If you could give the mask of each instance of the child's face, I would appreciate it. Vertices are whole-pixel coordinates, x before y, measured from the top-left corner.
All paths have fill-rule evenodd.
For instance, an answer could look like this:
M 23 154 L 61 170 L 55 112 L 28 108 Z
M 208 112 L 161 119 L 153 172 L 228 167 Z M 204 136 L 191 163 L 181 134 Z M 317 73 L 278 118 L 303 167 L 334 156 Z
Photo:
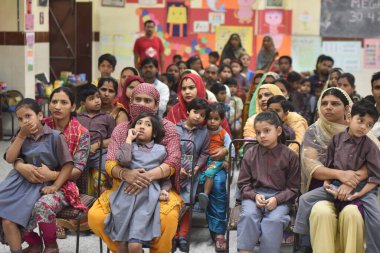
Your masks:
M 329 87 L 336 87 L 337 85 L 338 79 L 340 75 L 340 73 L 336 71 L 334 73 L 333 71 L 330 75 L 329 82 Z
M 179 73 L 182 73 L 185 69 L 186 71 L 187 67 L 185 63 L 180 63 L 178 67 L 179 69 Z
M 290 69 L 290 63 L 288 59 L 284 58 L 283 59 L 282 58 L 280 62 L 279 60 L 279 67 L 281 72 L 284 73 L 288 73 Z
M 237 85 L 229 85 L 229 89 L 230 89 L 231 96 L 236 96 L 237 90 Z
M 214 56 L 209 56 L 209 64 L 217 64 L 217 58 L 213 57 Z
M 281 82 L 275 82 L 275 85 L 280 89 L 283 94 L 283 95 L 285 98 L 289 98 L 289 96 L 288 91 L 284 84 Z
M 281 134 L 282 132 L 282 128 L 271 124 L 266 121 L 255 122 L 255 128 L 257 140 L 258 141 L 260 145 L 270 149 L 274 148 L 278 143 L 278 138 Z
M 219 91 L 216 96 L 217 101 L 220 102 L 225 102 L 226 100 L 226 91 Z
M 114 70 L 112 65 L 107 61 L 104 61 L 100 63 L 98 67 L 99 71 L 100 71 L 101 77 L 111 76 L 111 75 Z
M 138 140 L 142 143 L 147 143 L 151 141 L 154 138 L 153 133 L 153 128 L 152 123 L 150 117 L 146 117 L 139 119 L 136 123 L 136 124 L 134 128 L 137 132 L 138 134 L 136 138 Z
M 99 92 L 94 93 L 96 94 L 91 95 L 86 98 L 85 102 L 81 102 L 84 107 L 85 107 L 87 112 L 96 112 L 100 111 L 101 107 L 101 100 Z
M 23 106 L 16 111 L 16 115 L 18 120 L 19 126 L 21 128 L 27 125 L 30 126 L 30 125 L 37 126 L 41 123 L 42 118 L 43 120 L 43 116 L 42 112 L 41 112 L 37 114 L 31 109 L 27 107 Z
M 220 73 L 219 75 L 221 80 L 223 81 L 229 78 L 231 78 L 232 74 L 230 69 L 228 68 L 224 68 Z
M 232 70 L 233 74 L 233 75 L 237 75 L 241 73 L 241 69 L 242 69 L 240 65 L 240 64 L 233 62 L 231 65 Z
M 304 82 L 304 83 L 300 85 L 300 91 L 304 94 L 309 94 L 311 90 L 311 83 L 309 82 Z
M 108 82 L 104 82 L 103 86 L 99 88 L 99 94 L 103 105 L 111 105 L 116 96 L 116 92 L 114 88 L 113 84 L 114 83 L 106 81 Z
M 172 74 L 174 76 L 176 80 L 179 80 L 180 76 L 179 78 L 179 69 L 176 65 L 172 65 L 169 69 L 168 67 L 167 73 Z
M 277 114 L 280 118 L 282 122 L 284 122 L 286 117 L 288 114 L 288 112 L 284 112 L 284 111 L 280 103 L 272 103 L 268 106 L 268 110 L 270 110 L 277 113 Z
M 360 137 L 364 136 L 365 135 L 371 130 L 375 123 L 372 117 L 371 117 L 367 114 L 363 116 L 357 115 L 353 116 L 352 118 L 348 120 L 349 122 L 349 133 L 351 136 Z
M 210 112 L 209 116 L 207 120 L 207 125 L 208 129 L 214 131 L 218 129 L 221 124 L 222 119 L 221 118 L 218 112 Z
M 140 83 L 139 81 L 135 80 L 136 81 L 132 81 L 126 89 L 126 96 L 127 98 L 131 98 L 131 96 L 133 92 L 133 91 Z
M 193 109 L 188 112 L 188 118 L 187 120 L 190 126 L 192 127 L 200 125 L 204 122 L 206 114 L 206 110 L 205 109 L 195 110 L 197 109 Z
M 244 55 L 239 59 L 241 60 L 244 67 L 248 68 L 250 64 L 250 56 L 245 54 L 246 55 Z

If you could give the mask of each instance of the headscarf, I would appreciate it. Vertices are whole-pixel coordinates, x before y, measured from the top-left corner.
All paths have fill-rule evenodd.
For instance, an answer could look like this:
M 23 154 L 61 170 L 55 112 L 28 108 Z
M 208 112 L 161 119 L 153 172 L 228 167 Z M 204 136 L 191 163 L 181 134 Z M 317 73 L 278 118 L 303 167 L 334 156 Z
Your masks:
M 274 42 L 271 36 L 267 35 L 263 37 L 263 43 L 264 45 L 264 40 L 269 38 L 271 42 L 272 45 L 271 46 L 269 49 L 265 49 L 263 45 L 262 46 L 258 54 L 258 57 L 256 65 L 256 69 L 261 69 L 267 71 L 272 64 L 276 57 L 277 53 L 276 49 L 274 45 Z
M 131 101 L 133 101 L 136 95 L 143 94 L 149 95 L 149 96 L 153 97 L 154 101 L 158 106 L 160 99 L 160 95 L 158 91 L 153 84 L 146 83 L 142 83 L 136 87 L 132 93 L 131 97 Z M 152 113 L 153 114 L 157 113 L 158 108 L 155 110 L 148 107 L 140 104 L 136 104 L 132 103 L 129 107 L 130 114 L 131 118 L 131 122 L 132 121 L 140 114 L 144 112 Z
M 144 80 L 139 76 L 132 76 L 127 78 L 124 85 L 121 85 L 121 89 L 122 91 L 121 95 L 118 100 L 118 102 L 124 106 L 124 108 L 128 109 L 129 107 L 130 102 L 130 98 L 127 97 L 126 94 L 127 87 L 134 81 L 139 81 L 140 83 L 144 83 Z
M 187 74 L 182 77 L 180 82 L 179 83 L 177 94 L 178 94 L 178 103 L 172 107 L 167 116 L 167 119 L 175 124 L 177 124 L 180 120 L 188 118 L 187 113 L 187 104 L 184 99 L 182 95 L 182 84 L 184 80 L 190 78 L 195 84 L 197 91 L 197 97 L 203 99 L 207 98 L 206 97 L 206 89 L 204 84 L 200 76 L 196 74 L 190 73 L 191 74 Z
M 236 59 L 238 59 L 241 53 L 245 52 L 245 50 L 242 45 L 241 39 L 239 35 L 240 34 L 234 33 L 232 34 L 231 34 L 229 38 L 222 51 L 221 61 L 222 63 L 225 58 Z M 239 45 L 237 49 L 232 48 L 231 41 L 233 37 L 238 37 L 239 41 L 240 41 Z
M 249 117 L 250 117 L 261 112 L 262 112 L 262 110 L 259 104 L 258 98 L 258 94 L 259 90 L 263 89 L 267 89 L 274 95 L 272 96 L 278 95 L 282 95 L 283 97 L 283 94 L 279 88 L 276 85 L 272 84 L 263 84 L 263 85 L 260 83 L 254 94 L 253 94 L 249 108 Z M 264 74 L 263 78 L 266 77 Z

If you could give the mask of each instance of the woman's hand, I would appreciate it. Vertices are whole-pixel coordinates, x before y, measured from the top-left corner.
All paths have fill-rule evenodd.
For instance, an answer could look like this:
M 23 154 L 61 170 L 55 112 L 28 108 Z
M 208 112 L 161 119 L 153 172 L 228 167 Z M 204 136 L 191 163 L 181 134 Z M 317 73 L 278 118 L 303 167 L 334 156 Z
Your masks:
M 129 185 L 125 188 L 125 192 L 129 194 L 136 194 L 142 189 L 148 187 L 151 181 L 148 177 L 147 178 L 146 171 L 143 169 L 135 169 L 131 170 L 123 170 L 125 171 L 122 175 L 122 180 L 127 182 Z
M 228 152 L 226 148 L 225 147 L 221 147 L 210 153 L 210 155 L 213 160 L 217 160 L 220 161 L 224 160 L 226 155 L 227 155 Z
M 341 183 L 351 187 L 354 188 L 356 188 L 360 181 L 360 172 L 356 171 L 349 170 L 345 171 L 340 171 L 338 179 Z
M 90 153 L 92 154 L 96 153 L 96 152 L 100 147 L 100 142 L 94 142 L 96 143 L 91 144 L 90 149 Z
M 39 173 L 43 176 L 45 180 L 43 181 L 46 182 L 53 181 L 57 178 L 55 178 L 55 173 L 51 170 L 44 164 L 42 164 L 41 167 L 38 168 Z
M 187 171 L 183 168 L 181 168 L 180 173 L 180 177 L 181 179 L 185 179 L 191 176 L 186 172 Z
M 15 165 L 15 169 L 27 180 L 31 183 L 42 183 L 45 181 L 45 177 L 43 175 L 36 166 L 29 164 L 24 164 L 21 162 L 17 162 Z
M 337 199 L 341 201 L 347 201 L 349 200 L 348 196 L 350 195 L 354 188 L 344 184 L 340 185 L 340 186 L 337 191 Z

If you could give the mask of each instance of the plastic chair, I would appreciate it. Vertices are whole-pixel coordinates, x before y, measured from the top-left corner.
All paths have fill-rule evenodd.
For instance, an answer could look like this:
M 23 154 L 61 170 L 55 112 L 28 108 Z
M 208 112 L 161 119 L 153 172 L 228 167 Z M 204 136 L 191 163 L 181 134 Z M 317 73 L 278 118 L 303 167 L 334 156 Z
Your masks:
M 230 216 L 232 208 L 230 208 L 230 189 L 234 173 L 233 172 L 233 168 L 232 163 L 230 163 L 227 180 L 228 193 L 227 206 L 227 214 L 226 247 L 226 253 L 229 253 L 229 247 L 230 231 L 235 231 L 237 227 L 230 227 Z M 291 220 L 290 225 L 284 230 L 291 232 L 294 236 L 293 249 L 293 253 L 297 252 L 299 248 L 299 238 L 297 234 L 293 233 L 294 223 L 294 218 L 296 215 L 298 208 L 298 201 L 301 194 L 300 189 L 301 185 L 299 185 L 299 190 L 295 199 L 294 203 L 290 212 Z M 229 150 L 231 154 L 231 148 L 234 143 L 240 143 L 244 144 L 243 150 L 243 154 L 251 147 L 259 143 L 255 140 L 236 139 L 231 142 Z M 288 145 L 293 143 L 298 145 L 300 151 L 300 145 L 297 141 L 287 140 L 285 144 Z M 301 158 L 299 155 L 299 164 L 301 164 Z M 237 157 L 235 161 L 237 164 Z M 239 158 L 242 160 L 244 157 Z
M 4 136 L 2 140 L 7 141 L 11 140 L 15 134 L 15 125 L 14 121 L 15 117 L 15 108 L 20 101 L 24 98 L 20 91 L 14 90 L 9 90 L 4 93 L 0 93 L 0 102 L 1 100 L 0 110 L 3 112 L 9 113 L 11 118 L 11 134 L 9 138 L 4 138 Z M 11 103 L 12 100 L 17 103 Z

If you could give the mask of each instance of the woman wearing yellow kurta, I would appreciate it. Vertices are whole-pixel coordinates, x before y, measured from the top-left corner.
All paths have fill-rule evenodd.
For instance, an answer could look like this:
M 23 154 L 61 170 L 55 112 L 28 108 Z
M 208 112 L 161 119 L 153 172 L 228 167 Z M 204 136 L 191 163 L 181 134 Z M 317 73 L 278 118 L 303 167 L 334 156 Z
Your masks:
M 107 245 L 112 252 L 117 252 L 118 247 L 117 242 L 111 240 L 108 235 L 104 232 L 104 221 L 106 217 L 110 212 L 110 194 L 117 189 L 122 180 L 130 183 L 125 192 L 132 194 L 137 193 L 138 190 L 148 186 L 151 181 L 174 175 L 173 185 L 178 189 L 180 161 L 180 139 L 174 124 L 164 119 L 163 121 L 165 136 L 161 144 L 165 146 L 168 154 L 163 164 L 158 167 L 147 172 L 143 169 L 133 170 L 129 170 L 118 165 L 115 156 L 116 152 L 121 144 L 125 143 L 129 126 L 128 122 L 121 123 L 113 131 L 108 149 L 106 167 L 107 174 L 113 179 L 113 184 L 112 189 L 105 191 L 95 203 L 88 213 L 89 225 L 93 232 L 97 234 Z M 179 209 L 183 202 L 174 189 L 169 192 L 169 201 L 160 203 L 161 237 L 152 241 L 150 247 L 150 252 L 157 253 L 167 253 L 171 251 L 172 245 L 172 241 L 176 232 L 178 223 Z M 156 113 L 159 103 L 159 94 L 152 84 L 140 84 L 134 91 L 131 98 L 130 113 L 132 121 L 138 114 L 143 112 Z
M 251 103 L 255 103 L 256 112 L 253 116 L 249 117 L 244 127 L 244 131 L 243 133 L 244 139 L 256 139 L 256 134 L 254 128 L 254 120 L 257 114 L 267 109 L 267 102 L 270 97 L 277 95 L 283 95 L 280 89 L 276 85 L 270 84 L 265 84 L 260 86 L 257 90 L 256 97 Z M 284 121 L 288 126 L 294 130 L 295 134 L 295 141 L 301 143 L 307 128 L 308 127 L 307 122 L 303 117 L 298 114 L 294 112 L 289 112 Z M 299 154 L 298 145 L 294 144 L 290 144 L 289 148 Z

